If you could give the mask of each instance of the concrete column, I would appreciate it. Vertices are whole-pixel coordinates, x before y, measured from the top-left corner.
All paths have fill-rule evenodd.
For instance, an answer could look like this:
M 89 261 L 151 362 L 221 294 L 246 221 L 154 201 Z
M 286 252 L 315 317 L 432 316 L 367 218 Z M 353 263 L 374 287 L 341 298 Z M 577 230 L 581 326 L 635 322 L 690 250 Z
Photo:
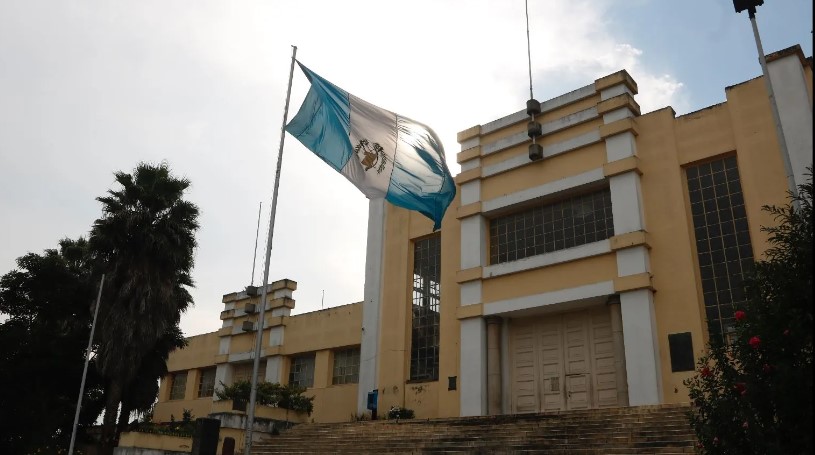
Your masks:
M 481 416 L 487 413 L 486 388 L 486 371 L 487 367 L 486 350 L 486 327 L 482 317 L 475 317 L 461 320 L 460 335 L 460 371 L 461 377 L 460 416 Z
M 631 291 L 620 293 L 622 322 L 629 400 L 631 406 L 660 404 L 662 395 L 662 386 L 657 334 L 652 291 L 645 289 Z
M 616 380 L 618 396 L 618 406 L 629 406 L 628 388 L 623 330 L 623 325 L 621 309 L 621 304 L 619 295 L 613 295 L 608 298 L 607 303 L 610 313 L 612 336 L 615 364 Z
M 385 200 L 380 198 L 369 201 L 369 213 L 367 239 L 364 293 L 360 355 L 360 368 L 357 403 L 357 413 L 362 414 L 367 413 L 367 393 L 378 388 L 378 373 L 377 369 L 380 323 L 380 312 L 386 214 Z
M 502 321 L 500 317 L 494 316 L 489 316 L 485 318 L 487 326 L 487 391 L 488 415 L 497 415 L 502 413 L 502 385 L 501 362 L 501 337 Z

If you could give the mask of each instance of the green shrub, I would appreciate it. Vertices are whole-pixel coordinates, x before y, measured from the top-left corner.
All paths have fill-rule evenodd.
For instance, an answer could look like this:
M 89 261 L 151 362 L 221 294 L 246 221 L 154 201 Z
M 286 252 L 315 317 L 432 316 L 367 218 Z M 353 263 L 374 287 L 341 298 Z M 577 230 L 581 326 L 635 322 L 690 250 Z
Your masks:
M 414 411 L 410 409 L 396 406 L 390 408 L 387 414 L 387 419 L 391 420 L 392 419 L 414 419 L 415 415 Z
M 256 403 L 262 405 L 273 407 L 277 407 L 298 412 L 306 412 L 309 416 L 313 411 L 313 404 L 314 396 L 311 397 L 303 396 L 307 388 L 293 385 L 284 385 L 262 381 L 257 383 Z M 238 381 L 228 386 L 221 382 L 222 389 L 216 391 L 216 397 L 220 400 L 228 400 L 249 402 L 251 390 L 251 382 L 247 381 Z

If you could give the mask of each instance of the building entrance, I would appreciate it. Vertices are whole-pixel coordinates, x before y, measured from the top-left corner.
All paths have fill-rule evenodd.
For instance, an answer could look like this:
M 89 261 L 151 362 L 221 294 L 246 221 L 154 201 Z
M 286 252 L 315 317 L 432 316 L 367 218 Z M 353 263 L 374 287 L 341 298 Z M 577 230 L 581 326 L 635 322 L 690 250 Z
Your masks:
M 510 319 L 511 385 L 512 412 L 517 413 L 568 410 L 620 406 L 618 386 L 615 367 L 615 352 L 612 334 L 610 310 L 606 305 L 581 311 L 514 319 Z

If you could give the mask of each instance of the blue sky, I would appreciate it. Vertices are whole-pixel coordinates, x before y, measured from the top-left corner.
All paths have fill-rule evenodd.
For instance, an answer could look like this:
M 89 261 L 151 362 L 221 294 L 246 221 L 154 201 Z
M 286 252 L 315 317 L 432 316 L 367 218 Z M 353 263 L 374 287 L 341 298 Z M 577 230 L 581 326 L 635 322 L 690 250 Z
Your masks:
M 358 97 L 431 126 L 443 141 L 451 169 L 458 173 L 456 132 L 522 110 L 528 97 L 526 33 L 522 0 L 416 0 L 411 2 L 302 0 L 296 1 L 159 0 L 94 2 L 6 0 L 0 2 L 0 265 L 0 275 L 12 269 L 18 256 L 56 246 L 59 238 L 85 236 L 101 211 L 95 199 L 113 186 L 113 172 L 132 170 L 139 161 L 163 161 L 193 182 L 189 196 L 202 210 L 195 270 L 195 306 L 181 320 L 187 335 L 218 329 L 222 295 L 249 285 L 259 200 L 265 202 L 260 238 L 265 237 L 292 43 L 299 46 L 298 57 L 313 70 Z M 591 83 L 594 79 L 626 68 L 639 83 L 638 101 L 645 113 L 671 104 L 679 115 L 724 101 L 724 87 L 761 75 L 748 17 L 734 13 L 730 0 L 669 2 L 662 0 L 529 0 L 535 96 L 541 101 Z M 298 282 L 296 313 L 319 309 L 323 290 L 327 307 L 359 301 L 363 296 L 367 201 L 352 185 L 292 139 L 287 137 L 270 274 L 272 280 L 289 278 Z M 812 1 L 768 0 L 757 15 L 767 53 L 799 43 L 807 56 L 812 54 Z M 291 109 L 294 114 L 309 87 L 304 77 L 295 72 Z M 259 261 L 254 280 L 257 285 L 263 269 Z M 261 239 L 257 258 L 262 262 L 264 243 Z

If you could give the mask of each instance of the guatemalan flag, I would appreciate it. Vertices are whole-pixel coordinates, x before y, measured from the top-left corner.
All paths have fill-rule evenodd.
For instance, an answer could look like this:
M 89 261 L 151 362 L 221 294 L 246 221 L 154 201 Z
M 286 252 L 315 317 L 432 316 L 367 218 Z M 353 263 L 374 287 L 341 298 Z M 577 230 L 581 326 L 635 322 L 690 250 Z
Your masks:
M 346 177 L 370 199 L 383 197 L 392 204 L 422 213 L 434 221 L 434 230 L 439 229 L 445 212 L 455 195 L 455 185 L 446 164 L 442 145 L 436 134 L 427 126 L 373 105 L 350 94 L 311 71 L 298 61 L 299 66 L 311 83 L 311 87 L 298 113 L 286 127 L 287 131 L 324 161 Z

